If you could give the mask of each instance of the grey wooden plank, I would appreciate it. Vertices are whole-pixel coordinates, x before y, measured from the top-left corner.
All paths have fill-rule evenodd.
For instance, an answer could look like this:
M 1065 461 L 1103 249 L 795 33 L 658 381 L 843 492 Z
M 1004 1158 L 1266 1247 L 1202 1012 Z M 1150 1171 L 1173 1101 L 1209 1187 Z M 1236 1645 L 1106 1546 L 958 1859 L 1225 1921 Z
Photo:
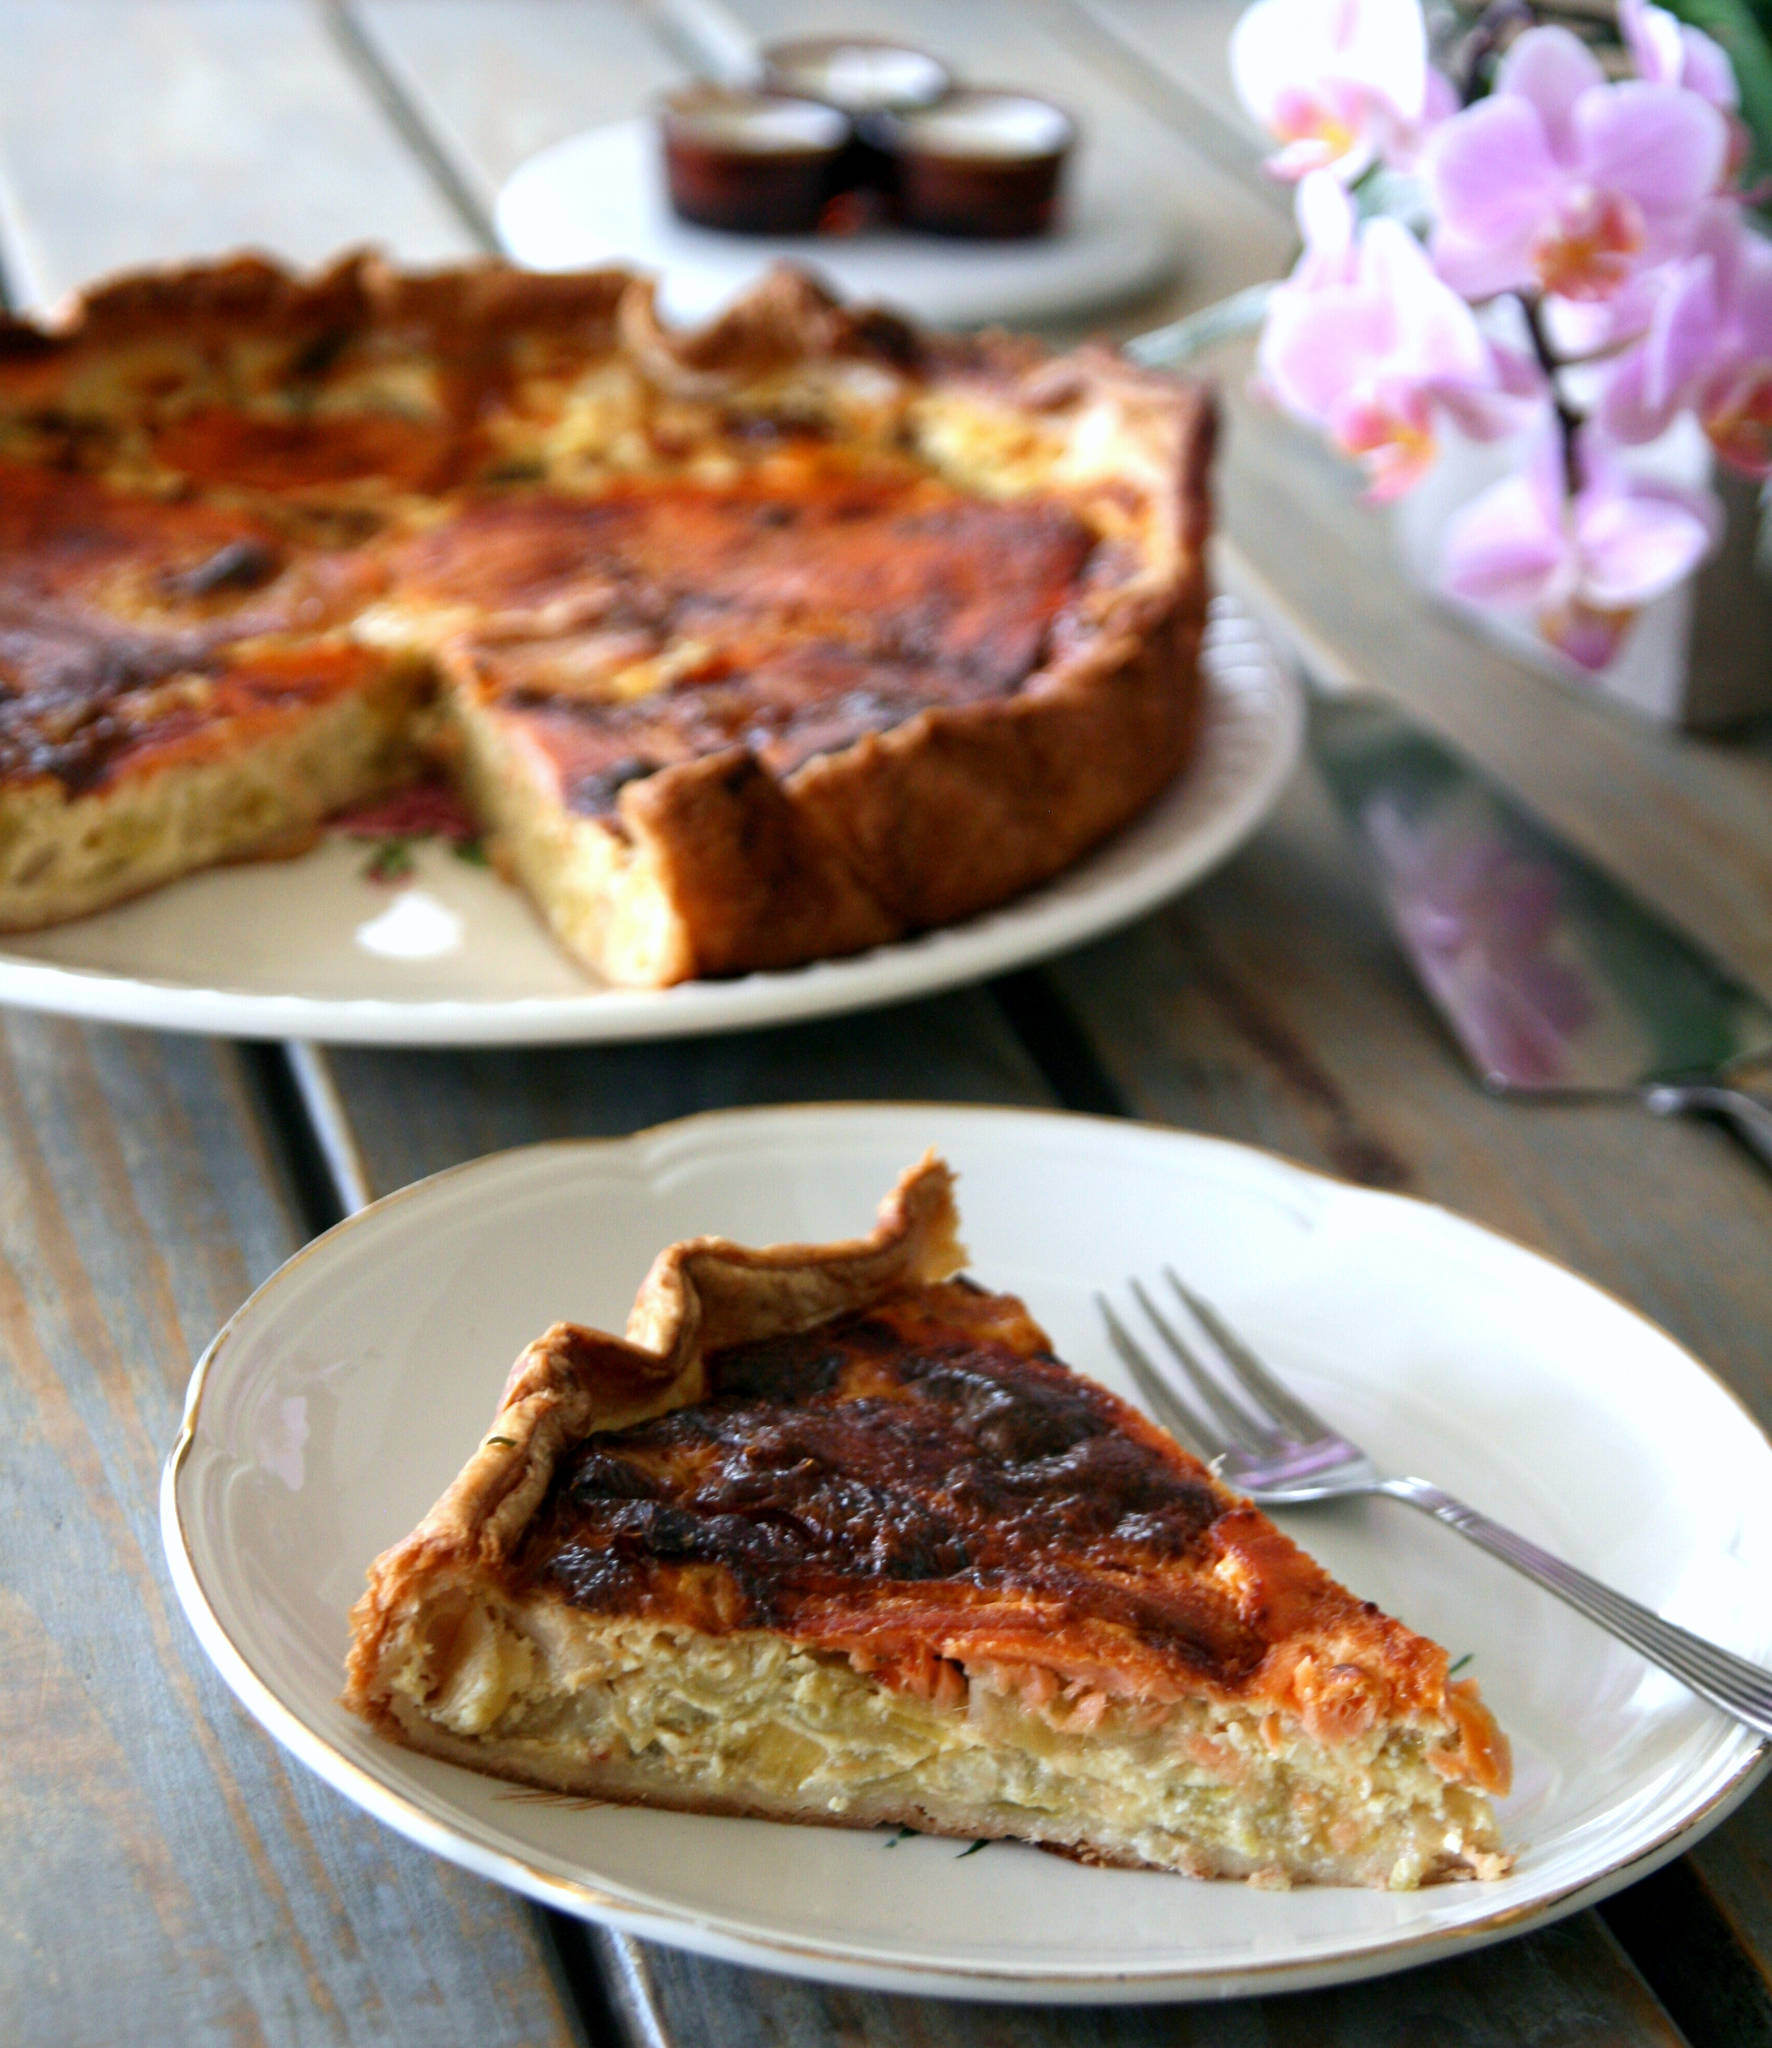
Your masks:
M 675 1117 L 734 1105 L 815 1099 L 925 1099 L 1042 1103 L 1051 1100 L 1039 1076 L 986 997 L 975 990 L 880 1012 L 752 1033 L 628 1046 L 422 1053 L 335 1047 L 327 1057 L 376 1193 L 486 1151 L 561 1136 L 620 1135 Z
M 1475 2048 L 1679 2048 L 1685 2040 L 1594 1915 L 1585 1915 L 1496 1952 L 1492 1951 L 1375 1981 L 1316 1992 L 1177 2007 L 1042 2008 L 960 2004 L 840 1990 L 748 1972 L 656 1949 L 644 1951 L 653 1999 L 679 2041 L 733 2048 L 805 2048 L 824 2043 L 913 2048 L 1375 2048 L 1375 2043 Z
M 1739 2038 L 1743 2041 L 1772 2039 L 1772 1793 L 1761 1792 L 1695 1851 L 1688 1861 L 1704 1895 L 1748 1961 L 1753 1974 L 1751 1984 L 1735 1988 L 1732 2017 L 1739 2015 Z
M 11 237 L 6 259 L 14 291 L 27 303 L 49 299 L 100 272 L 253 246 L 307 265 L 371 239 L 413 262 L 442 262 L 469 249 L 461 224 L 340 56 L 322 7 L 291 0 L 7 0 L 0 10 L 0 203 Z
M 1744 1825 L 1725 1830 L 1691 1855 L 1667 1867 L 1651 1879 L 1612 1898 L 1601 1910 L 1611 1930 L 1639 1965 L 1656 1996 L 1689 2039 L 1711 2048 L 1761 2048 L 1772 2036 L 1772 1972 L 1768 1972 L 1764 1912 L 1766 1827 L 1758 1826 L 1758 1910 L 1738 1911 L 1727 1879 L 1751 1857 L 1740 1855 L 1756 1814 L 1765 1815 L 1764 1805 L 1741 1815 Z M 1724 1884 L 1712 1882 L 1720 1865 Z
M 527 156 L 581 129 L 632 116 L 656 93 L 681 80 L 682 73 L 633 7 L 619 0 L 471 0 L 347 0 L 348 11 L 388 73 L 486 209 L 500 184 Z
M 1198 131 L 1211 130 L 1220 138 L 1225 161 L 1237 163 L 1250 178 L 1272 145 L 1236 100 L 1228 60 L 1229 36 L 1245 0 L 1189 0 L 1182 6 L 1167 0 L 1044 0 L 1058 33 L 1064 34 L 1166 117 Z M 1286 187 L 1272 182 L 1267 188 L 1275 205 L 1289 209 L 1291 194 Z
M 239 1053 L 205 1043 L 8 1016 L 0 1017 L 0 1486 L 10 1517 L 0 1556 L 0 1840 L 0 2031 L 19 2048 L 104 2048 L 118 2042 L 549 2043 L 575 2038 L 538 1956 L 531 1919 L 502 1894 L 403 1844 L 285 1759 L 236 1707 L 200 1654 L 164 1575 L 156 1517 L 157 1469 L 175 1434 L 190 1362 L 243 1294 L 294 1249 L 301 1235 L 264 1148 Z

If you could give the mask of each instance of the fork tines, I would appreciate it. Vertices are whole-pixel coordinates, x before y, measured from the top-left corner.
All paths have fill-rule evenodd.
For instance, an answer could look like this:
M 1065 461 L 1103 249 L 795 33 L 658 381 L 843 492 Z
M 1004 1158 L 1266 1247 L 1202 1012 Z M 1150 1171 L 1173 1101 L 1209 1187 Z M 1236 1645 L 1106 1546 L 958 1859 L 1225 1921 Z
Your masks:
M 1132 1294 L 1198 1403 L 1184 1390 L 1174 1369 L 1164 1367 L 1144 1350 L 1104 1296 L 1096 1296 L 1113 1345 L 1164 1424 L 1208 1462 L 1233 1448 L 1258 1456 L 1272 1453 L 1281 1441 L 1297 1446 L 1334 1435 L 1329 1426 L 1267 1371 L 1210 1305 L 1185 1285 L 1171 1268 L 1164 1268 L 1164 1277 L 1206 1341 L 1195 1349 L 1136 1277 L 1128 1283 Z M 1210 1365 L 1200 1352 L 1212 1354 Z

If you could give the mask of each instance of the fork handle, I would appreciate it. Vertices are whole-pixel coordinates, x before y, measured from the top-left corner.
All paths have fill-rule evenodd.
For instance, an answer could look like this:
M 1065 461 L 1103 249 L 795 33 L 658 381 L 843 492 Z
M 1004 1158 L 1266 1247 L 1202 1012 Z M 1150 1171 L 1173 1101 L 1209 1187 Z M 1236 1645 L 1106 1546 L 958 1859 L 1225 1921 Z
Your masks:
M 1375 1490 L 1431 1514 L 1565 1602 L 1711 1703 L 1767 1738 L 1772 1738 L 1772 1673 L 1664 1619 L 1426 1481 L 1411 1476 L 1383 1480 Z

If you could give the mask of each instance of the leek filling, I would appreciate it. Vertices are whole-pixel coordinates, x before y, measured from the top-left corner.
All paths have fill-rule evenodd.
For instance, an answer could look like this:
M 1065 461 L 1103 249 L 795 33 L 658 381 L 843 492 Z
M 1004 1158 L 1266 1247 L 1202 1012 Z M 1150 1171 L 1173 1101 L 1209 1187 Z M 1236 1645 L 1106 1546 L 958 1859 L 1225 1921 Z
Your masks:
M 1440 1723 L 1382 1726 L 1330 1745 L 1274 1710 L 1200 1698 L 1160 1704 L 1109 1699 L 1024 1666 L 990 1662 L 968 1671 L 948 1704 L 862 1676 L 842 1655 L 807 1649 L 763 1630 L 714 1635 L 645 1620 L 607 1620 L 543 1602 L 513 1612 L 445 1603 L 392 1647 L 386 1670 L 403 1722 L 428 1721 L 502 1771 L 561 1788 L 636 1794 L 673 1787 L 684 1804 L 707 1803 L 828 1821 L 921 1820 L 943 1832 L 1048 1841 L 1107 1859 L 1258 1879 L 1377 1883 L 1400 1889 L 1476 1868 L 1501 1851 L 1487 1803 L 1434 1768 L 1431 1754 L 1457 1737 Z

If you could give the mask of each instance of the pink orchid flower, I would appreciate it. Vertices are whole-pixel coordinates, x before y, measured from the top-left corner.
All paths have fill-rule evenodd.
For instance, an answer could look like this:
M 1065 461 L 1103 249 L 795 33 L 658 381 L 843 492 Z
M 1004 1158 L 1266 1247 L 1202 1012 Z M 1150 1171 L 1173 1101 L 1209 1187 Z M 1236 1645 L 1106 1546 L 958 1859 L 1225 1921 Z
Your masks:
M 1378 159 L 1408 153 L 1428 119 L 1453 105 L 1450 89 L 1428 67 L 1426 31 L 1419 0 L 1255 0 L 1234 26 L 1229 51 L 1233 82 L 1247 110 L 1284 145 L 1268 162 L 1269 171 L 1290 182 L 1325 168 L 1350 184 Z
M 1772 476 L 1772 243 L 1746 226 L 1737 208 L 1722 203 L 1711 208 L 1697 230 L 1694 256 L 1667 272 L 1641 342 L 1619 359 L 1607 378 L 1597 416 L 1614 440 L 1636 444 L 1657 438 L 1683 409 L 1693 409 L 1722 459 L 1756 477 Z
M 1592 52 L 1564 28 L 1528 29 L 1506 52 L 1492 94 L 1443 122 L 1428 139 L 1423 165 L 1439 223 L 1432 245 L 1441 275 L 1468 298 L 1481 299 L 1509 289 L 1536 290 L 1578 301 L 1612 299 L 1645 265 L 1682 255 L 1696 219 L 1726 173 L 1730 143 L 1728 124 L 1713 104 L 1682 86 L 1639 79 L 1609 84 Z
M 1707 554 L 1720 527 L 1720 510 L 1711 495 L 1630 476 L 1600 455 L 1589 431 L 1579 446 L 1585 480 L 1572 499 L 1568 493 L 1560 437 L 1547 433 L 1527 470 L 1490 487 L 1462 511 L 1448 529 L 1443 579 L 1448 591 L 1478 604 L 1532 613 L 1543 636 L 1582 667 L 1597 670 L 1610 662 L 1640 607 L 1682 581 Z
M 1724 114 L 1732 114 L 1739 105 L 1739 90 L 1733 66 L 1722 47 L 1702 31 L 1680 22 L 1671 12 L 1646 0 L 1618 0 L 1618 23 L 1639 77 L 1649 82 L 1682 87 L 1697 94 Z
M 1437 454 L 1436 414 L 1443 409 L 1472 438 L 1491 439 L 1520 427 L 1543 398 L 1543 384 L 1534 366 L 1498 350 L 1482 333 L 1470 308 L 1437 276 L 1421 244 L 1397 221 L 1375 217 L 1357 228 L 1352 202 L 1331 173 L 1321 170 L 1303 180 L 1296 205 L 1306 249 L 1292 275 L 1271 299 L 1258 353 L 1258 384 L 1293 416 L 1328 432 L 1342 450 L 1363 460 L 1375 502 L 1393 499 L 1418 481 Z

